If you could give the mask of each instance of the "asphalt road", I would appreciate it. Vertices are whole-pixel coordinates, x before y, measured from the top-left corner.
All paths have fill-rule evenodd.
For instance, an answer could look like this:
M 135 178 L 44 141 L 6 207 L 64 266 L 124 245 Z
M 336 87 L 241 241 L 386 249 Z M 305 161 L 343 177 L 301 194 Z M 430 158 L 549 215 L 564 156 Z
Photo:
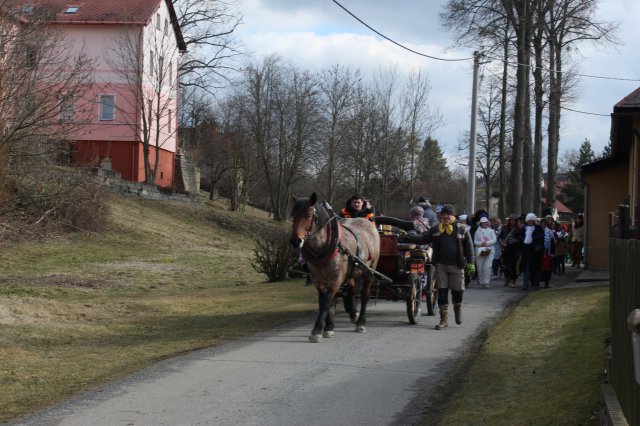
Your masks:
M 525 293 L 517 289 L 505 289 L 500 282 L 487 291 L 473 286 L 464 293 L 463 325 L 457 326 L 451 317 L 449 329 L 441 331 L 433 330 L 439 318 L 423 316 L 419 325 L 409 325 L 403 302 L 377 301 L 370 304 L 367 334 L 356 334 L 346 314 L 338 307 L 335 337 L 318 343 L 307 342 L 314 318 L 307 318 L 277 329 L 221 346 L 195 352 L 162 362 L 149 369 L 63 404 L 36 413 L 11 424 L 18 425 L 268 425 L 383 425 L 415 423 L 429 391 L 453 365 L 456 358 L 480 329 L 496 319 L 508 303 L 521 297 Z

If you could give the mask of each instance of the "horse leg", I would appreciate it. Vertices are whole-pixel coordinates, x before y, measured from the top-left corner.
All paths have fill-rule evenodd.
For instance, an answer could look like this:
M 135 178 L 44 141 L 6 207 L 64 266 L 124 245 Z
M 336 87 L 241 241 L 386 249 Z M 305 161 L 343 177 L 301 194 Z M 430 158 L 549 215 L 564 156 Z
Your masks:
M 334 302 L 335 298 L 335 294 L 332 294 L 331 300 L 329 301 L 330 307 L 328 311 L 325 319 L 325 323 L 324 330 L 322 334 L 323 338 L 331 338 L 335 336 L 334 329 L 334 324 L 335 306 Z
M 371 283 L 372 277 L 368 275 L 362 275 L 361 301 L 360 314 L 357 321 L 355 331 L 361 333 L 366 333 L 366 310 L 370 294 Z
M 312 342 L 318 342 L 322 340 L 323 324 L 326 318 L 331 307 L 332 293 L 326 289 L 323 293 L 318 289 L 319 312 L 311 334 L 308 339 Z
M 346 311 L 349 315 L 351 322 L 355 324 L 357 320 L 358 314 L 354 304 L 354 288 L 355 284 L 352 279 L 347 284 L 344 289 L 343 296 L 343 303 Z

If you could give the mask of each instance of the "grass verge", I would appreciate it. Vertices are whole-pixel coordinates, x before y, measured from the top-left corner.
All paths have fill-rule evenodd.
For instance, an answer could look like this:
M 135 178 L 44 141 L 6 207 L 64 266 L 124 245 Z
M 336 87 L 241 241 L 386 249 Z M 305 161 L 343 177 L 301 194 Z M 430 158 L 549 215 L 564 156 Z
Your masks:
M 441 384 L 430 404 L 431 412 L 425 416 L 424 424 L 460 425 L 595 425 L 599 421 L 594 414 L 598 407 L 604 350 L 603 341 L 609 333 L 609 287 L 591 287 L 554 290 L 531 293 L 501 321 L 475 342 L 456 365 L 447 383 Z
M 257 227 L 277 226 L 261 212 L 231 213 L 218 203 L 208 203 L 203 207 L 181 205 L 110 196 L 112 219 L 104 232 L 77 234 L 43 243 L 23 243 L 0 246 L 0 263 L 3 267 L 0 283 L 0 421 L 7 421 L 141 369 L 160 359 L 268 329 L 313 311 L 316 306 L 312 288 L 303 286 L 301 280 L 265 284 L 265 276 L 257 274 L 251 267 L 253 243 L 251 231 Z

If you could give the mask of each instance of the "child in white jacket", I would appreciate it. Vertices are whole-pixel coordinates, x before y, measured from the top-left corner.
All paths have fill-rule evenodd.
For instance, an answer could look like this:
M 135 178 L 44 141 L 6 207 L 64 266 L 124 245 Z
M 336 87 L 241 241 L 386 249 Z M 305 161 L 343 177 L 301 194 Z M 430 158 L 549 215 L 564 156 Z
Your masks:
M 495 232 L 490 226 L 490 221 L 484 215 L 479 221 L 479 226 L 475 232 L 474 241 L 477 268 L 478 272 L 479 284 L 481 288 L 489 288 L 491 280 L 493 258 L 495 254 L 495 246 L 497 239 Z

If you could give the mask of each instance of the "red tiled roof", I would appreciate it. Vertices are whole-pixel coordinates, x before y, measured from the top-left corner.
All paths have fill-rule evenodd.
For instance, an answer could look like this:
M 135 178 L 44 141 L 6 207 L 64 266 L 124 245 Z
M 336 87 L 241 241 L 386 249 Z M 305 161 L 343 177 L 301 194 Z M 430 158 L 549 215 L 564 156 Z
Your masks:
M 638 88 L 632 92 L 613 106 L 616 108 L 635 108 L 640 107 L 640 88 Z
M 558 213 L 562 212 L 563 213 L 570 213 L 568 214 L 574 213 L 571 209 L 558 200 L 556 200 L 555 203 L 555 208 Z M 541 204 L 544 206 L 548 205 L 547 204 L 546 199 L 545 197 L 541 197 Z
M 24 5 L 32 5 L 36 7 L 42 7 L 51 11 L 55 16 L 54 21 L 58 23 L 75 23 L 79 24 L 90 23 L 119 23 L 140 24 L 145 25 L 151 18 L 158 8 L 162 0 L 42 0 L 30 0 L 24 2 Z M 78 7 L 77 12 L 73 13 L 65 13 L 70 7 Z
M 147 25 L 160 6 L 161 2 L 166 2 L 179 49 L 184 52 L 186 47 L 173 4 L 172 0 L 19 0 L 17 4 L 18 14 L 25 7 L 41 7 L 53 13 L 54 18 L 53 22 L 60 24 L 118 24 Z M 75 9 L 72 14 L 70 8 Z

